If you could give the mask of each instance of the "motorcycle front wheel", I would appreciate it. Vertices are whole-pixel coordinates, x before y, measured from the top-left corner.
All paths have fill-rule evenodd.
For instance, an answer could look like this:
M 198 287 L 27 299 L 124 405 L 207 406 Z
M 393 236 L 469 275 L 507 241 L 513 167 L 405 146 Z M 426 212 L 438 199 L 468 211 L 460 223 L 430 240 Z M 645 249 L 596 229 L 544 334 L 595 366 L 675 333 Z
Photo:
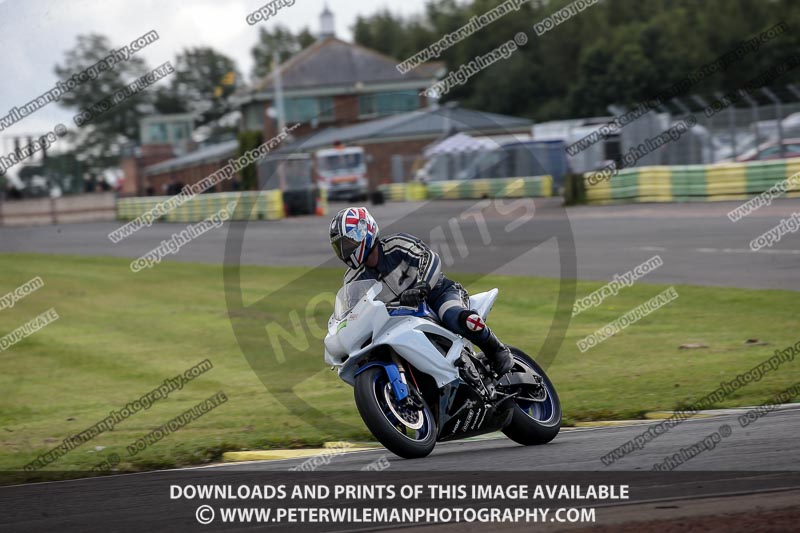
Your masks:
M 362 418 L 367 427 L 379 442 L 394 454 L 407 459 L 420 458 L 429 455 L 435 446 L 437 433 L 435 421 L 428 406 L 422 401 L 423 409 L 414 409 L 395 400 L 390 382 L 383 367 L 372 367 L 357 376 L 354 388 L 355 403 Z

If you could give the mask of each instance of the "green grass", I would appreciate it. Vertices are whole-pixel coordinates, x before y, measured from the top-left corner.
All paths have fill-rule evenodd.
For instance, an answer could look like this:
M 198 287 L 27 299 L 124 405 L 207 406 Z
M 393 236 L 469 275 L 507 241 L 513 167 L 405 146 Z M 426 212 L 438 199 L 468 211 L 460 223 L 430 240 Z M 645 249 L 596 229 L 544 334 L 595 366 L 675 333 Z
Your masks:
M 38 275 L 46 285 L 11 308 L 0 311 L 0 335 L 4 335 L 53 306 L 62 318 L 0 354 L 0 471 L 16 469 L 150 390 L 208 357 L 215 367 L 149 409 L 138 413 L 54 462 L 46 471 L 88 470 L 113 452 L 121 456 L 120 470 L 139 470 L 202 463 L 219 458 L 223 451 L 269 447 L 315 445 L 330 439 L 365 439 L 369 436 L 355 409 L 351 389 L 324 366 L 320 341 L 313 357 L 289 358 L 286 364 L 270 366 L 270 383 L 286 383 L 285 389 L 266 390 L 245 359 L 234 335 L 232 320 L 264 320 L 264 316 L 230 316 L 225 303 L 221 266 L 165 262 L 150 270 L 133 275 L 124 259 L 12 254 L 0 256 L 0 296 Z M 797 292 L 677 286 L 680 298 L 585 353 L 579 353 L 576 342 L 667 287 L 639 283 L 572 320 L 565 342 L 548 370 L 560 393 L 567 423 L 583 420 L 632 418 L 650 410 L 671 409 L 695 401 L 733 377 L 799 340 L 797 330 L 800 302 Z M 502 293 L 488 321 L 502 339 L 536 355 L 549 326 L 559 285 L 555 280 L 504 276 L 451 275 L 475 292 L 498 286 Z M 125 446 L 221 389 L 230 401 L 133 457 L 127 457 Z M 800 378 L 797 362 L 791 362 L 726 398 L 720 406 L 756 405 Z M 244 303 L 253 302 L 309 270 L 301 268 L 242 267 Z M 337 290 L 342 271 L 314 271 L 281 309 L 260 310 L 254 314 L 282 314 L 324 290 Z M 291 390 L 331 419 L 323 432 L 288 410 L 274 396 Z M 603 283 L 578 282 L 577 297 L 588 295 Z M 707 343 L 708 349 L 678 350 L 679 345 L 691 342 Z M 744 345 L 750 337 L 769 343 L 763 346 Z

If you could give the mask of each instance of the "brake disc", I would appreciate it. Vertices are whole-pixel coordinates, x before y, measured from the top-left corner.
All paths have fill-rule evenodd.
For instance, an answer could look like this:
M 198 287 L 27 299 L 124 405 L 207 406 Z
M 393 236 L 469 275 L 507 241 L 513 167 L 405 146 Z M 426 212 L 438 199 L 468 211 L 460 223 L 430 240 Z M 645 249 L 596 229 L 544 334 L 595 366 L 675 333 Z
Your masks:
M 424 416 L 422 410 L 414 411 L 404 407 L 397 405 L 390 383 L 386 383 L 384 390 L 384 395 L 387 405 L 396 418 L 406 427 L 413 430 L 418 430 L 422 427 L 424 420 Z

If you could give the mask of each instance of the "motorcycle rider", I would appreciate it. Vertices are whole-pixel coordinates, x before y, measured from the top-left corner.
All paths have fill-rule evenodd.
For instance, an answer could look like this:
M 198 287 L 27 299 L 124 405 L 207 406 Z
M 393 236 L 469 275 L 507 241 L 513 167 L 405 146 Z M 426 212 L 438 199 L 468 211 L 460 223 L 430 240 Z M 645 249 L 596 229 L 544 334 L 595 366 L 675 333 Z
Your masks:
M 389 302 L 399 301 L 400 305 L 416 307 L 425 300 L 447 329 L 464 337 L 480 349 L 487 357 L 494 371 L 499 375 L 506 373 L 514 365 L 510 350 L 502 344 L 474 310 L 469 309 L 469 297 L 467 291 L 458 283 L 446 278 L 442 272 L 440 257 L 421 240 L 409 234 L 400 233 L 380 238 L 378 225 L 365 207 L 349 207 L 340 211 L 332 220 L 330 226 L 330 241 L 336 255 L 349 267 L 344 277 L 345 284 L 360 280 L 374 279 L 383 283 L 382 301 Z

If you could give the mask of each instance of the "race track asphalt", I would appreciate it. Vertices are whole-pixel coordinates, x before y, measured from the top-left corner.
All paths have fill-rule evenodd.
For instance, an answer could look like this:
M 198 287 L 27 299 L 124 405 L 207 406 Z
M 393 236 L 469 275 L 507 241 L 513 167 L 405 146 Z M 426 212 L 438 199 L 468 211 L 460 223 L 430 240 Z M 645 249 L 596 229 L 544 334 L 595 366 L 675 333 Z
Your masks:
M 392 471 L 450 471 L 465 470 L 486 471 L 497 470 L 556 471 L 637 471 L 648 470 L 668 456 L 701 440 L 726 423 L 731 429 L 730 436 L 722 439 L 715 449 L 704 452 L 681 466 L 679 470 L 718 471 L 771 471 L 800 470 L 800 450 L 796 442 L 800 429 L 800 405 L 789 406 L 743 428 L 737 423 L 738 409 L 728 415 L 686 420 L 608 467 L 600 460 L 602 456 L 647 430 L 648 426 L 655 425 L 659 421 L 637 421 L 621 427 L 566 428 L 551 444 L 533 447 L 520 446 L 506 438 L 441 443 L 428 458 L 417 460 L 401 460 L 384 450 L 355 452 L 334 456 L 328 465 L 321 465 L 318 470 L 358 470 L 384 456 L 390 461 Z M 249 471 L 285 471 L 303 462 L 305 458 L 281 461 L 252 462 L 243 467 L 235 464 L 218 468 L 234 470 L 243 468 Z
M 565 258 L 573 253 L 579 279 L 608 280 L 659 254 L 665 265 L 647 275 L 646 282 L 800 290 L 800 235 L 791 233 L 769 248 L 754 253 L 747 248 L 750 241 L 800 209 L 800 200 L 780 200 L 733 224 L 725 215 L 739 203 L 639 205 L 561 208 L 556 199 L 536 200 L 533 225 L 523 232 L 508 231 L 520 215 L 508 206 L 490 205 L 483 218 L 485 234 L 475 231 L 463 233 L 460 245 L 452 227 L 487 205 L 475 202 L 391 203 L 373 208 L 385 232 L 405 231 L 419 236 L 440 247 L 447 241 L 457 256 L 449 271 L 557 277 Z M 427 459 L 404 461 L 383 450 L 354 452 L 335 456 L 312 475 L 331 482 L 353 482 L 364 467 L 377 462 L 391 466 L 379 474 L 400 481 L 455 481 L 454 476 L 490 477 L 495 470 L 532 480 L 575 481 L 591 475 L 593 480 L 623 480 L 632 475 L 638 501 L 655 509 L 671 508 L 677 500 L 717 497 L 740 510 L 748 506 L 733 496 L 744 494 L 790 494 L 786 490 L 800 488 L 800 417 L 796 406 L 773 413 L 743 429 L 734 414 L 689 420 L 607 467 L 600 457 L 647 430 L 645 425 L 564 430 L 550 445 L 524 448 L 504 438 L 442 443 Z M 18 486 L 0 487 L 0 531 L 142 531 L 179 531 L 200 529 L 193 514 L 198 502 L 169 499 L 169 485 L 205 483 L 270 483 L 277 476 L 301 476 L 288 470 L 305 459 L 281 461 L 256 462 Z M 254 222 L 247 225 L 240 254 L 230 255 L 229 228 L 215 229 L 186 245 L 169 260 L 210 263 L 232 262 L 266 265 L 320 265 L 331 259 L 326 233 L 329 218 L 303 217 L 273 222 Z M 114 245 L 106 236 L 120 224 L 99 222 L 41 227 L 0 228 L 0 253 L 30 252 L 137 258 L 187 225 L 158 223 Z M 726 424 L 732 433 L 671 473 L 651 472 L 653 465 L 719 431 Z M 284 525 L 226 524 L 225 530 L 260 528 L 278 532 L 288 529 Z M 566 240 L 574 235 L 574 245 L 561 248 L 561 258 L 553 236 Z M 364 524 L 349 530 L 374 530 Z M 316 530 L 346 530 L 345 525 Z M 218 525 L 201 527 L 207 531 L 220 529 Z
M 143 523 L 153 530 L 199 530 L 193 513 L 201 501 L 170 498 L 170 485 L 222 484 L 227 485 L 285 483 L 302 480 L 324 483 L 355 483 L 363 479 L 361 469 L 377 460 L 390 466 L 385 471 L 372 473 L 372 483 L 444 483 L 469 481 L 524 480 L 529 483 L 630 483 L 631 501 L 657 508 L 678 508 L 677 502 L 707 498 L 731 497 L 746 494 L 776 494 L 800 488 L 800 452 L 795 441 L 800 431 L 798 406 L 786 406 L 743 428 L 737 421 L 743 410 L 708 418 L 687 420 L 610 466 L 605 466 L 599 457 L 641 434 L 655 421 L 623 427 L 566 429 L 551 444 L 525 448 L 503 438 L 439 444 L 430 457 L 416 460 L 402 460 L 384 450 L 362 451 L 336 455 L 312 473 L 288 472 L 307 458 L 235 464 L 0 488 L 0 523 L 5 531 L 117 531 L 140 530 Z M 653 465 L 719 431 L 727 424 L 731 434 L 670 472 L 651 472 Z M 214 524 L 204 530 L 229 530 L 250 529 L 258 524 Z M 375 530 L 363 523 L 359 528 L 329 525 L 320 530 Z M 276 531 L 286 530 L 286 526 L 260 524 L 261 528 Z M 731 499 L 738 512 L 748 507 L 739 500 Z
M 453 201 L 392 203 L 371 207 L 385 234 L 402 231 L 416 235 L 436 246 L 447 245 L 454 255 L 447 271 L 559 277 L 562 260 L 552 235 L 574 236 L 574 250 L 564 249 L 565 254 L 575 254 L 578 279 L 605 280 L 629 270 L 657 254 L 663 258 L 664 266 L 647 275 L 646 282 L 660 283 L 800 290 L 800 233 L 789 233 L 770 247 L 752 253 L 748 243 L 797 211 L 800 217 L 800 199 L 781 199 L 734 223 L 725 216 L 739 202 L 602 206 L 583 206 L 563 210 L 558 199 L 536 199 L 531 228 L 524 231 L 505 231 L 523 211 L 513 208 L 515 200 L 506 200 L 504 214 L 482 207 L 491 201 Z M 248 223 L 243 233 L 241 253 L 226 255 L 226 243 L 230 238 L 229 228 L 214 229 L 182 247 L 179 252 L 164 259 L 192 262 L 319 266 L 331 257 L 327 236 L 329 217 L 307 217 Z M 187 226 L 175 223 L 158 223 L 114 244 L 106 236 L 121 225 L 113 221 L 38 227 L 0 228 L 0 252 L 35 252 L 137 258 Z M 484 212 L 486 236 L 466 225 L 471 213 Z M 459 245 L 451 225 L 453 220 L 461 222 L 463 243 Z M 341 203 L 330 205 L 331 214 L 342 207 Z M 498 255 L 509 260 L 497 261 Z

